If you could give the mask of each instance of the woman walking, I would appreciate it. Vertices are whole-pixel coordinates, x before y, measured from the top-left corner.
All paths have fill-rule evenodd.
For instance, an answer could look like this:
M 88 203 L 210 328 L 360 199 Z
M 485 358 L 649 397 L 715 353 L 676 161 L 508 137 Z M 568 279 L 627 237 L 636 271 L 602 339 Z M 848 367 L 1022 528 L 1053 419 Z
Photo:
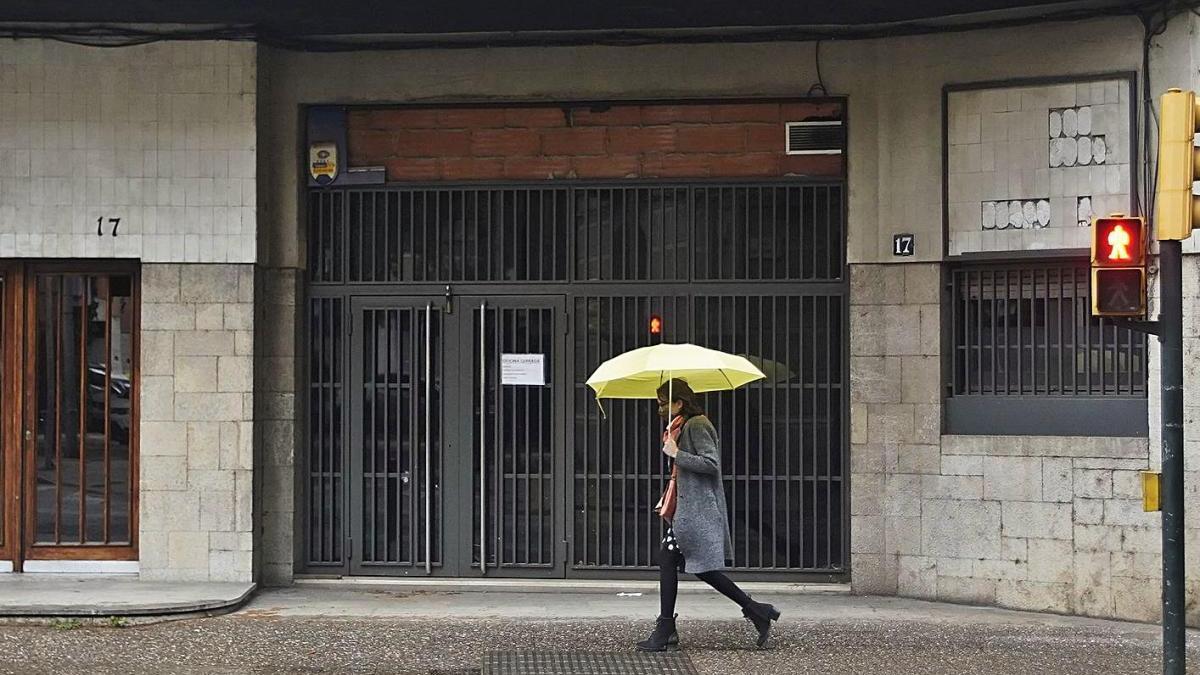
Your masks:
M 757 643 L 761 648 L 768 643 L 772 622 L 780 617 L 779 611 L 769 604 L 755 602 L 721 571 L 732 552 L 721 472 L 719 440 L 716 430 L 699 405 L 696 395 L 684 380 L 675 379 L 657 389 L 659 415 L 670 422 L 664 435 L 663 452 L 673 459 L 671 481 L 659 505 L 659 513 L 668 523 L 659 551 L 661 608 L 653 634 L 636 646 L 643 651 L 661 651 L 678 648 L 675 609 L 679 570 L 693 574 L 739 605 L 744 615 L 758 631 Z

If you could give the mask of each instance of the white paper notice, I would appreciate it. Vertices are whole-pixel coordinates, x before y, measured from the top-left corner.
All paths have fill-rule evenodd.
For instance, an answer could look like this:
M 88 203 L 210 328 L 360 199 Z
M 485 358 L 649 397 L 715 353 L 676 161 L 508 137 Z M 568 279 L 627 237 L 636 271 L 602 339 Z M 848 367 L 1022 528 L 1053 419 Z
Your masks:
M 501 385 L 545 386 L 545 354 L 501 354 Z

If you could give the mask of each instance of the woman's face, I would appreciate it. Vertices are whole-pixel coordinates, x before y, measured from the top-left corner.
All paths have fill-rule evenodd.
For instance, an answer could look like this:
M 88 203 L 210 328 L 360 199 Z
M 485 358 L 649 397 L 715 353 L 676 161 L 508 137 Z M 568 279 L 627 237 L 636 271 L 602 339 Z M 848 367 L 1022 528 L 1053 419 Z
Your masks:
M 668 406 L 666 401 L 662 399 L 657 399 L 657 411 L 659 416 L 664 419 L 668 419 Z M 682 408 L 682 402 L 675 402 L 670 405 L 670 416 L 678 416 Z

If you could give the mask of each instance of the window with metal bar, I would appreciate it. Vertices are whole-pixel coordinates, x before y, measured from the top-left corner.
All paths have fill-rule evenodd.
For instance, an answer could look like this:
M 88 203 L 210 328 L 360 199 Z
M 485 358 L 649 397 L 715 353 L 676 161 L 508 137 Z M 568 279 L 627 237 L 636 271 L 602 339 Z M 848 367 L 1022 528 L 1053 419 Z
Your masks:
M 1089 268 L 1086 261 L 1066 260 L 1011 263 L 978 263 L 951 267 L 947 315 L 952 339 L 948 377 L 947 430 L 951 433 L 1018 433 L 1058 435 L 1144 435 L 1146 428 L 1146 381 L 1147 343 L 1144 335 L 1091 314 Z

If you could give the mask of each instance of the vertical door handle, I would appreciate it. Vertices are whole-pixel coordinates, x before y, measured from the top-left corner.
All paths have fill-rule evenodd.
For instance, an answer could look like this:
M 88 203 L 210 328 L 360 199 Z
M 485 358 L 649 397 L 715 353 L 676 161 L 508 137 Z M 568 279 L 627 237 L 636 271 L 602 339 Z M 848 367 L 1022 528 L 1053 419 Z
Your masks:
M 432 470 L 431 457 L 432 431 L 431 427 L 433 415 L 432 406 L 432 352 L 434 348 L 432 337 L 432 303 L 427 303 L 426 311 L 425 392 L 425 514 L 426 518 L 425 535 L 425 564 L 427 575 L 432 573 L 431 553 L 432 549 L 432 528 L 434 524 L 432 516 L 432 496 L 431 492 L 432 484 L 431 474 Z
M 481 575 L 486 575 L 487 569 L 487 529 L 486 506 L 487 501 L 486 442 L 486 316 L 487 307 L 486 301 L 480 303 L 480 337 L 479 354 L 480 366 L 479 377 L 480 397 L 479 401 L 480 411 L 479 441 L 480 479 L 480 559 Z

